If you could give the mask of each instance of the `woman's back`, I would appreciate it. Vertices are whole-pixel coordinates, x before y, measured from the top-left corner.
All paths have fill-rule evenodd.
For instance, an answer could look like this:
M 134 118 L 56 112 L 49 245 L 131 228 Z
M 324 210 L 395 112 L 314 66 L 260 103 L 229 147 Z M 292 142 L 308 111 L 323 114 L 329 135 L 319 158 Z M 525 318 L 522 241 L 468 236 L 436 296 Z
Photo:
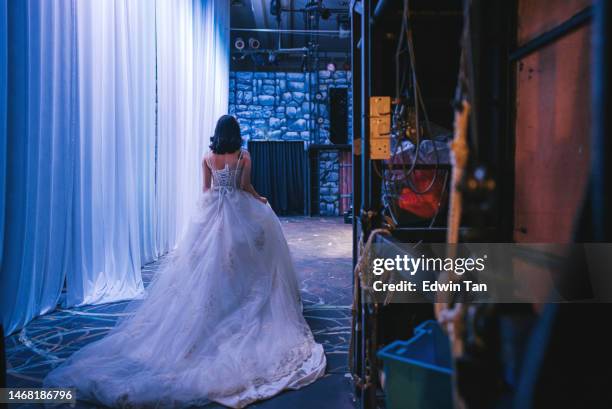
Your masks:
M 207 161 L 212 171 L 213 170 L 222 170 L 228 167 L 231 169 L 236 169 L 243 155 L 243 150 L 239 149 L 238 151 L 230 153 L 218 154 L 214 153 L 210 153 L 207 158 Z
M 212 175 L 212 185 L 213 189 L 220 188 L 239 188 L 240 186 L 241 175 L 244 152 L 241 148 L 238 152 L 219 154 L 212 153 L 207 156 L 206 161 Z

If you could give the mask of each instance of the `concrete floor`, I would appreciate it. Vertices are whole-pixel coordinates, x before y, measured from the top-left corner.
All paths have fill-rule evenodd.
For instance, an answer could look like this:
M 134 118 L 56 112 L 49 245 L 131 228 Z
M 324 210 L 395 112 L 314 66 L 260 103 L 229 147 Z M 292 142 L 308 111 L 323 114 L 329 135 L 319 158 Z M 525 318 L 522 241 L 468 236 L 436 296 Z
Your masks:
M 281 220 L 299 276 L 304 306 L 304 314 L 318 342 L 324 345 L 328 363 L 326 376 L 313 384 L 298 391 L 285 392 L 269 400 L 257 403 L 250 407 L 267 409 L 286 408 L 350 409 L 356 407 L 347 365 L 347 357 L 350 334 L 350 313 L 352 284 L 351 259 L 351 227 L 338 218 L 288 217 Z M 6 338 L 8 381 L 10 387 L 38 387 L 47 372 L 83 346 L 104 336 L 122 313 L 126 303 L 109 304 L 56 311 L 36 319 L 20 332 Z M 163 260 L 143 267 L 143 280 L 148 283 L 162 264 Z M 76 408 L 89 408 L 94 407 L 84 403 L 77 403 Z M 207 408 L 220 407 L 208 404 Z

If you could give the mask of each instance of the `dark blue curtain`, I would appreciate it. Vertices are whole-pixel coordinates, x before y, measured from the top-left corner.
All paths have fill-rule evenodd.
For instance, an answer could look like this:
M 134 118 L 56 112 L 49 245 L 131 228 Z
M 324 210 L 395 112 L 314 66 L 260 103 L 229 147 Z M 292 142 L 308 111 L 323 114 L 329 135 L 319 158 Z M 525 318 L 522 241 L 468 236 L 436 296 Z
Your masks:
M 258 193 L 267 198 L 271 206 L 278 215 L 305 215 L 305 195 L 307 160 L 304 142 L 300 141 L 249 141 L 248 147 L 252 160 L 252 183 Z

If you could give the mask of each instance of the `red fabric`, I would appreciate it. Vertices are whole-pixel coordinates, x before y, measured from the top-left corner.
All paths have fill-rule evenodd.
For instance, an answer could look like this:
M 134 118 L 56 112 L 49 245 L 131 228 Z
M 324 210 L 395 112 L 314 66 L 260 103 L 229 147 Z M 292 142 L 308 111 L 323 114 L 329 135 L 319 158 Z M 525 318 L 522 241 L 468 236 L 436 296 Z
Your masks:
M 436 213 L 438 209 L 443 188 L 443 174 L 440 173 L 430 190 L 427 193 L 421 194 L 414 193 L 410 188 L 406 187 L 402 189 L 398 201 L 399 207 L 421 218 L 432 218 Z M 415 170 L 410 178 L 413 186 L 419 191 L 423 191 L 430 185 L 435 174 L 435 170 Z

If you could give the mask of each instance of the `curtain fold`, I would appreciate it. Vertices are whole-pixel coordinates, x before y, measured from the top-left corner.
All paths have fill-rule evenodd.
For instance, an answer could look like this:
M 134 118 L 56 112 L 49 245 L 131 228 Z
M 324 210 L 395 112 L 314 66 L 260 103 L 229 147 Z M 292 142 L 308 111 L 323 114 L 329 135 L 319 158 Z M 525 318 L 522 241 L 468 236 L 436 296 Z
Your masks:
M 79 133 L 79 168 L 75 194 L 75 218 L 76 236 L 74 254 L 75 263 L 68 272 L 66 306 L 109 302 L 137 298 L 145 293 L 140 273 L 142 248 L 141 240 L 139 179 L 144 176 L 138 173 L 140 163 L 146 163 L 148 151 L 140 149 L 140 141 L 154 134 L 154 95 L 143 90 L 154 85 L 154 50 L 137 34 L 155 32 L 154 19 L 140 18 L 149 9 L 140 1 L 99 1 L 76 2 L 78 66 Z
M 207 151 L 217 118 L 227 112 L 229 80 L 229 5 L 226 0 L 188 1 L 183 2 L 158 0 L 156 9 L 157 39 L 158 108 L 163 114 L 158 117 L 157 198 L 157 208 L 161 210 L 156 214 L 158 252 L 170 251 L 180 239 L 202 188 L 201 161 Z
M 305 187 L 307 163 L 307 158 L 303 141 L 292 142 L 288 141 L 251 141 L 247 145 L 252 158 L 252 183 L 258 193 L 267 198 L 271 206 L 278 215 L 305 215 Z
M 2 263 L 2 301 L 3 323 L 8 333 L 23 325 L 35 316 L 55 308 L 69 266 L 73 177 L 74 171 L 74 141 L 76 120 L 73 109 L 74 73 L 72 40 L 74 25 L 72 3 L 68 1 L 51 2 L 9 2 L 7 9 L 8 24 L 7 85 L 6 202 L 4 216 L 5 227 Z
M 6 333 L 14 332 L 34 317 L 55 308 L 65 283 L 65 306 L 109 302 L 140 297 L 144 293 L 140 270 L 143 264 L 152 261 L 175 246 L 201 187 L 200 162 L 216 119 L 227 107 L 229 48 L 229 3 L 223 0 L 99 0 L 81 1 L 71 0 L 12 2 L 0 0 L 0 245 L 0 310 Z
M 7 4 L 6 0 L 0 0 L 0 269 L 2 265 L 4 234 L 4 217 L 6 196 L 6 192 L 7 136 L 6 122 L 7 106 L 7 49 L 8 33 Z

